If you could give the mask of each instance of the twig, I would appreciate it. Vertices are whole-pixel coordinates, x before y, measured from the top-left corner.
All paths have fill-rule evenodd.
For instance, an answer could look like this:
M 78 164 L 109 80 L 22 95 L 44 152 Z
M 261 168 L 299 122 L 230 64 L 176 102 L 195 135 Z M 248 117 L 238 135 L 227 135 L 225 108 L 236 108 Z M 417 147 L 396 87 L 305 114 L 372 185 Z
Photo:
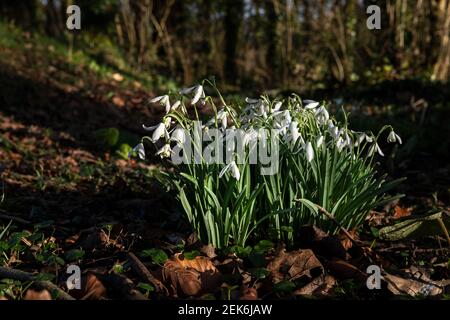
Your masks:
M 155 278 L 141 261 L 132 252 L 128 252 L 127 255 L 128 260 L 133 271 L 137 273 L 143 280 L 153 284 L 157 292 L 161 292 L 165 294 L 166 295 L 168 295 L 168 291 L 166 287 L 159 280 Z
M 344 235 L 348 237 L 349 239 L 354 245 L 359 247 L 358 243 L 356 241 L 352 236 L 347 230 L 347 229 L 342 226 L 327 210 L 319 205 L 316 204 L 316 205 L 320 212 L 324 214 L 327 218 L 333 221 L 340 229 L 344 234 Z
M 31 222 L 21 218 L 8 214 L 8 212 L 2 209 L 0 209 L 0 219 L 7 220 L 12 220 L 19 223 L 27 225 L 31 224 Z
M 49 281 L 40 281 L 36 279 L 38 279 L 38 275 L 33 274 L 19 270 L 14 269 L 5 267 L 0 267 L 0 278 L 4 278 L 17 280 L 27 282 L 34 282 L 38 288 L 46 289 L 51 292 L 56 290 L 57 294 L 57 299 L 64 300 L 75 300 L 73 297 L 64 291 L 56 285 Z

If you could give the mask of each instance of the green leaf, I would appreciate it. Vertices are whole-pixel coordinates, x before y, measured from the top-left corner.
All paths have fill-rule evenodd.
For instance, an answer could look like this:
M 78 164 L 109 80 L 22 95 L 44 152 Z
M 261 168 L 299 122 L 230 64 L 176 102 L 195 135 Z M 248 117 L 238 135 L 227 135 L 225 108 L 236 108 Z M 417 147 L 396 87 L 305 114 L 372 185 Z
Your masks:
M 266 278 L 270 273 L 270 271 L 265 268 L 251 268 L 249 270 L 253 277 L 254 277 L 259 280 L 262 279 Z
M 74 261 L 81 259 L 82 259 L 85 253 L 83 250 L 77 249 L 73 249 L 68 251 L 64 254 L 64 256 L 66 260 L 71 262 Z
M 444 233 L 438 219 L 442 219 L 448 231 L 450 228 L 450 217 L 443 212 L 439 212 L 423 217 L 406 219 L 394 225 L 385 227 L 378 232 L 381 239 L 390 241 L 394 241 L 406 239 L 419 239 L 427 236 L 440 235 L 444 235 Z
M 183 251 L 183 256 L 188 260 L 192 260 L 196 258 L 196 257 L 200 255 L 200 252 L 196 250 L 192 250 L 194 251 L 184 252 Z
M 154 285 L 152 285 L 148 283 L 139 282 L 137 285 L 137 288 L 141 289 L 145 292 L 147 293 L 152 292 L 155 290 L 153 286 Z
M 146 257 L 150 257 L 154 263 L 159 264 L 163 264 L 167 261 L 168 257 L 166 253 L 163 250 L 155 248 L 151 248 L 153 249 L 147 249 L 142 251 L 140 255 L 145 258 Z
M 289 281 L 280 281 L 274 285 L 274 291 L 278 293 L 288 294 L 292 292 L 296 287 L 296 286 L 293 282 Z
M 274 247 L 274 243 L 272 241 L 268 240 L 261 240 L 259 243 L 254 246 L 254 250 L 257 252 L 261 253 L 265 253 Z
M 94 136 L 96 140 L 97 143 L 101 146 L 107 147 L 108 148 L 113 147 L 117 144 L 119 137 L 119 130 L 116 128 L 104 128 L 98 130 L 94 132 Z

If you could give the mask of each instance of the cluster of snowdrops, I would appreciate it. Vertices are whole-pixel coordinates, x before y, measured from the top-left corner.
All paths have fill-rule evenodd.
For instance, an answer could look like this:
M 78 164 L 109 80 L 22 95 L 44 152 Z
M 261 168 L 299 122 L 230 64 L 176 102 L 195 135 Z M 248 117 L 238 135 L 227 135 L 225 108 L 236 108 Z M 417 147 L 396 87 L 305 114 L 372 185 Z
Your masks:
M 156 154 L 171 165 L 173 169 L 162 172 L 163 179 L 175 192 L 187 220 L 202 242 L 221 248 L 232 245 L 244 246 L 248 240 L 272 239 L 292 244 L 298 236 L 297 230 L 304 225 L 314 225 L 332 234 L 338 233 L 341 227 L 354 230 L 361 226 L 371 210 L 400 196 L 389 196 L 386 192 L 395 187 L 401 180 L 387 181 L 387 177 L 376 172 L 374 157 L 384 155 L 378 143 L 383 135 L 389 143 L 402 142 L 391 126 L 385 126 L 376 134 L 369 132 L 356 132 L 348 128 L 347 116 L 341 124 L 331 115 L 325 103 L 302 99 L 295 94 L 283 99 L 270 99 L 264 95 L 258 98 L 234 99 L 233 103 L 227 103 L 212 82 L 205 83 L 174 93 L 153 98 L 150 102 L 160 104 L 166 111 L 160 123 L 150 127 L 142 126 L 150 133 L 130 152 L 144 159 L 149 145 L 155 145 Z M 254 150 L 264 148 L 276 156 L 276 170 L 263 173 L 268 164 L 255 160 Z M 227 155 L 223 162 L 210 161 L 201 150 L 208 149 L 212 139 L 216 142 L 212 155 L 222 153 Z M 195 153 L 195 161 L 173 161 L 174 153 L 183 154 L 182 159 L 187 160 Z M 212 110 L 212 116 L 201 123 L 203 110 Z M 320 210 L 325 210 L 335 218 L 331 219 Z M 220 133 L 211 139 L 212 131 Z M 238 153 L 236 145 L 241 146 Z

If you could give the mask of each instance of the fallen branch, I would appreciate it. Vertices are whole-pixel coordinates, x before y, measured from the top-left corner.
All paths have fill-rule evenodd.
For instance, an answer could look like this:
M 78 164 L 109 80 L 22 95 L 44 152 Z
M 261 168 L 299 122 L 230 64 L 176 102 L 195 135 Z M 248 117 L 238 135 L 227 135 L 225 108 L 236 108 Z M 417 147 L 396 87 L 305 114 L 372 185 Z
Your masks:
M 0 278 L 4 278 L 22 281 L 27 282 L 33 282 L 38 288 L 47 290 L 50 292 L 57 292 L 57 299 L 62 300 L 75 300 L 73 297 L 64 291 L 56 285 L 49 281 L 43 281 L 37 280 L 40 276 L 26 272 L 10 268 L 4 267 L 0 267 Z
M 0 219 L 7 220 L 12 220 L 19 223 L 27 225 L 29 225 L 31 222 L 21 218 L 14 216 L 15 215 L 8 214 L 8 212 L 2 209 L 0 209 Z
M 128 252 L 127 255 L 128 261 L 132 270 L 138 274 L 141 278 L 142 280 L 152 284 L 155 288 L 156 292 L 163 293 L 167 296 L 169 294 L 167 289 L 162 283 L 162 282 L 155 278 L 141 261 L 140 261 L 138 257 L 131 252 Z

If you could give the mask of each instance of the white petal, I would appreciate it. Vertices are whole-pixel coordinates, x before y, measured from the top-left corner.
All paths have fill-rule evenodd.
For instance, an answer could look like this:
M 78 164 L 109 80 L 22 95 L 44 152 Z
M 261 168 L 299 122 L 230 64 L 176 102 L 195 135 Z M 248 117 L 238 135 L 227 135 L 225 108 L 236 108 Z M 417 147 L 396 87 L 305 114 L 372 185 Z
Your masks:
M 322 145 L 324 140 L 324 136 L 322 135 L 320 137 L 319 135 L 319 139 L 318 137 L 316 144 L 318 149 L 321 145 Z
M 194 97 L 191 102 L 191 105 L 195 105 L 200 99 L 204 93 L 203 90 L 203 86 L 201 85 L 199 85 L 195 91 L 195 93 Z
M 314 151 L 312 145 L 310 141 L 309 140 L 306 144 L 306 154 L 308 162 L 311 162 L 313 160 L 314 156 Z
M 304 102 L 304 107 L 307 109 L 313 109 L 319 106 L 320 103 L 312 100 L 306 100 L 302 101 Z
M 143 124 L 142 126 L 145 131 L 152 131 L 156 129 L 159 125 L 158 123 L 158 125 L 150 126 L 148 127 Z
M 232 161 L 230 167 L 231 171 L 231 175 L 238 181 L 240 180 L 240 173 L 238 168 L 235 162 L 236 161 Z
M 280 101 L 278 102 L 277 102 L 272 110 L 272 112 L 274 112 L 280 110 L 281 106 L 282 106 L 282 102 Z
M 162 136 L 164 136 L 166 128 L 165 127 L 164 123 L 160 123 L 157 127 L 153 133 L 152 137 L 152 141 L 155 142 L 159 140 Z
M 402 144 L 402 140 L 400 136 L 397 134 L 396 133 L 396 138 L 399 144 Z
M 251 98 L 246 97 L 245 99 L 245 103 L 246 102 L 249 104 L 255 104 L 259 102 L 261 100 L 257 99 Z
M 387 139 L 388 142 L 390 143 L 394 143 L 396 140 L 396 136 L 394 131 L 391 131 L 388 136 Z
M 181 102 L 179 99 L 178 101 L 177 101 L 172 105 L 171 110 L 175 110 L 180 106 Z
M 188 87 L 190 88 L 185 88 L 181 90 L 180 91 L 179 93 L 183 95 L 188 94 L 195 90 L 197 88 L 197 84 L 196 86 Z
M 380 156 L 384 156 L 384 154 L 378 144 L 376 142 L 376 147 L 377 151 Z
M 160 95 L 162 96 L 158 96 L 150 100 L 150 103 L 154 103 L 159 102 L 163 99 L 169 96 L 165 95 Z
M 136 145 L 128 155 L 130 157 L 133 152 L 137 152 L 140 159 L 145 160 L 145 149 L 143 144 L 142 143 L 138 143 L 140 144 Z

